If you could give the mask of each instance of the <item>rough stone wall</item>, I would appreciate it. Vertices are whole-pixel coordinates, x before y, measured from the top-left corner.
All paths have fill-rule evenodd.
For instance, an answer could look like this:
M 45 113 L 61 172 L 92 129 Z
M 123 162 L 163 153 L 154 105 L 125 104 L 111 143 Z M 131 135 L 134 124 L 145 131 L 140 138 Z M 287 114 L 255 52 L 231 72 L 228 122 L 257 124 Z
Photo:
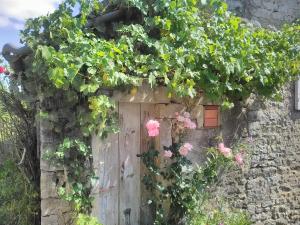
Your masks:
M 299 179 L 300 175 L 300 113 L 294 110 L 294 87 L 292 84 L 283 91 L 283 101 L 278 103 L 269 101 L 262 105 L 257 102 L 253 104 L 248 113 L 249 129 L 250 135 L 254 137 L 253 150 L 253 155 L 249 171 L 246 176 L 247 180 L 246 185 L 247 207 L 253 218 L 257 223 L 266 224 L 300 224 L 300 183 Z
M 251 99 L 249 107 L 244 112 L 238 107 L 232 111 L 236 113 L 233 117 L 232 112 L 223 114 L 223 122 L 222 131 L 228 144 L 232 143 L 233 134 L 236 130 L 240 136 L 245 136 L 250 135 L 253 139 L 251 145 L 251 149 L 252 157 L 247 168 L 241 173 L 238 171 L 232 172 L 223 179 L 222 187 L 217 191 L 225 192 L 233 205 L 239 208 L 246 209 L 250 214 L 252 220 L 258 225 L 285 225 L 300 224 L 300 112 L 294 109 L 295 92 L 293 82 L 285 88 L 282 93 L 283 101 L 279 102 L 268 101 L 262 102 L 257 99 Z M 291 21 L 300 17 L 300 0 L 250 0 L 248 1 L 229 1 L 231 9 L 238 10 L 238 13 L 247 17 L 258 21 L 265 26 L 269 24 L 278 26 L 285 21 Z M 234 121 L 236 117 L 238 120 Z
M 250 214 L 252 221 L 259 225 L 285 225 L 300 224 L 300 183 L 299 179 L 300 175 L 300 112 L 294 111 L 294 85 L 290 84 L 283 92 L 283 102 L 278 102 L 253 100 L 241 119 L 241 121 L 235 122 L 228 120 L 233 117 L 228 114 L 224 116 L 223 134 L 226 138 L 228 144 L 234 142 L 231 133 L 238 127 L 242 128 L 239 132 L 240 136 L 245 136 L 250 135 L 253 141 L 249 144 L 251 152 L 251 159 L 248 165 L 244 169 L 242 174 L 240 171 L 233 171 L 223 178 L 222 185 L 217 192 L 221 192 L 225 194 L 235 207 L 247 210 Z M 241 130 L 248 131 L 243 133 Z
M 264 26 L 271 25 L 279 26 L 286 22 L 290 22 L 294 21 L 300 17 L 300 0 L 227 0 L 229 5 L 229 9 L 236 12 L 239 16 L 247 18 L 253 21 L 257 21 Z
M 62 136 L 59 132 L 55 132 L 54 126 L 58 128 L 64 127 L 66 124 L 75 120 L 73 111 L 72 110 L 72 105 L 66 99 L 66 97 L 57 92 L 55 96 L 43 98 L 40 99 L 41 105 L 41 111 L 49 114 L 48 118 L 40 121 L 40 143 L 41 159 L 40 163 L 41 175 L 40 186 L 41 194 L 41 225 L 68 225 L 72 224 L 72 212 L 69 203 L 61 199 L 58 195 L 58 188 L 66 184 L 66 178 L 64 168 L 60 168 L 49 164 L 49 161 L 44 159 L 45 153 L 49 151 L 55 151 L 58 144 L 62 142 Z M 63 134 L 72 137 L 72 134 L 67 130 L 62 130 Z

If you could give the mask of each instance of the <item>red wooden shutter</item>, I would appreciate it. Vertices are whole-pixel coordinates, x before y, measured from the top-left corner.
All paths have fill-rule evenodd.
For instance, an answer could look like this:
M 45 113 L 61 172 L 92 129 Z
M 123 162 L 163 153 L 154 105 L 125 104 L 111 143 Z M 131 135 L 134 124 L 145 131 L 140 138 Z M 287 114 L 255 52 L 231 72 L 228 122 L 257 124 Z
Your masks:
M 219 126 L 219 106 L 213 105 L 206 105 L 208 106 L 204 106 L 204 128 L 214 128 Z

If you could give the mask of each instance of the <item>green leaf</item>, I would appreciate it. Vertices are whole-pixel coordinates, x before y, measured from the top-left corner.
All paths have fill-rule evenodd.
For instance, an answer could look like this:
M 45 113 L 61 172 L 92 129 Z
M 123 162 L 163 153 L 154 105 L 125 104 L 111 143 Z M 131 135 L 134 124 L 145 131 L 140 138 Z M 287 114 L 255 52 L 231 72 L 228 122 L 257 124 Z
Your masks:
M 64 76 L 64 69 L 59 67 L 57 67 L 49 71 L 50 73 L 50 78 L 53 82 L 54 84 L 57 88 L 61 88 L 65 83 L 66 80 Z
M 201 3 L 202 5 L 206 5 L 207 4 L 207 0 L 201 0 Z
M 88 73 L 92 75 L 95 75 L 97 71 L 97 69 L 93 67 L 89 67 L 87 70 Z
M 42 54 L 42 57 L 46 60 L 50 60 L 52 55 L 49 49 L 49 47 L 45 46 L 40 46 L 39 48 Z

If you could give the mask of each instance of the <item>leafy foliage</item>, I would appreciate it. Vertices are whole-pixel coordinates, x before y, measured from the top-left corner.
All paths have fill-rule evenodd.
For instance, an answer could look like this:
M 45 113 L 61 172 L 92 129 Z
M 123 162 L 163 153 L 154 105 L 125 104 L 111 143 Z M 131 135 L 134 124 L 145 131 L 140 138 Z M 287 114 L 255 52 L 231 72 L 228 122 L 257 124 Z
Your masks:
M 76 221 L 76 225 L 100 225 L 102 224 L 98 223 L 97 219 L 93 217 L 82 214 L 79 214 L 77 219 Z
M 30 225 L 35 224 L 35 215 L 37 214 L 39 206 L 38 201 L 39 196 L 34 187 L 26 178 L 21 171 L 14 162 L 10 161 L 5 161 L 0 166 L 0 224 L 3 225 Z
M 149 199 L 149 204 L 156 210 L 154 224 L 159 225 L 178 224 L 184 220 L 190 219 L 191 215 L 195 214 L 203 203 L 207 196 L 206 192 L 211 185 L 213 185 L 219 176 L 219 172 L 232 165 L 231 160 L 223 156 L 214 148 L 208 149 L 207 161 L 203 167 L 196 167 L 184 156 L 180 155 L 179 150 L 180 145 L 176 143 L 169 147 L 165 147 L 166 152 L 167 150 L 172 152 L 171 162 L 165 162 L 163 168 L 157 164 L 161 156 L 157 150 L 149 150 L 141 155 L 142 160 L 149 172 L 143 177 L 143 182 L 146 188 L 151 192 L 152 199 Z M 166 210 L 166 205 L 168 206 Z
M 0 225 L 35 225 L 40 223 L 40 198 L 39 194 L 40 180 L 39 162 L 37 159 L 38 152 L 36 148 L 36 130 L 33 124 L 35 110 L 27 109 L 27 104 L 19 99 L 16 93 L 11 92 L 12 85 L 7 86 L 12 82 L 8 79 L 2 80 L 0 76 L 1 81 L 0 86 Z M 7 76 L 3 74 L 1 76 Z
M 91 1 L 80 1 L 82 16 L 73 18 L 72 11 L 75 1 L 67 1 L 52 15 L 27 21 L 27 27 L 23 32 L 23 40 L 36 50 L 36 68 L 42 65 L 43 69 L 55 86 L 67 90 L 71 87 L 89 98 L 94 95 L 99 95 L 97 90 L 108 87 L 112 88 L 124 85 L 131 85 L 138 86 L 142 79 L 147 79 L 151 85 L 162 84 L 168 86 L 170 92 L 179 96 L 187 96 L 194 97 L 199 90 L 203 90 L 206 96 L 214 100 L 224 101 L 226 105 L 233 100 L 246 98 L 253 92 L 267 97 L 271 96 L 275 97 L 279 92 L 282 85 L 299 72 L 299 54 L 297 47 L 300 41 L 299 25 L 284 26 L 282 30 L 276 31 L 253 27 L 227 11 L 227 5 L 219 1 L 210 1 L 210 7 L 204 6 L 197 1 L 182 1 L 164 0 L 148 1 L 153 4 L 148 4 L 144 1 L 130 1 L 126 4 L 132 7 L 136 7 L 143 12 L 143 23 L 138 23 L 134 21 L 128 25 L 120 23 L 113 39 L 98 38 L 91 30 L 85 27 L 86 17 L 93 10 Z M 103 9 L 104 5 L 100 4 L 97 9 Z M 120 1 L 120 5 L 125 4 Z
M 195 214 L 190 223 L 192 225 L 201 225 L 214 224 L 219 225 L 217 224 L 232 225 L 251 225 L 252 223 L 249 218 L 248 215 L 243 212 L 235 210 L 229 212 L 221 209 L 211 209 L 210 213 L 197 212 L 199 213 Z
M 62 144 L 59 145 L 57 151 L 54 152 L 50 151 L 43 156 L 55 165 L 62 166 L 64 167 L 67 179 L 67 182 L 63 186 L 59 188 L 58 192 L 61 197 L 66 200 L 70 202 L 75 204 L 75 208 L 77 212 L 85 213 L 89 213 L 91 208 L 91 203 L 92 199 L 90 195 L 90 192 L 92 185 L 96 178 L 93 173 L 91 161 L 92 155 L 91 148 L 87 146 L 84 142 L 76 139 L 74 140 L 67 138 L 65 138 Z

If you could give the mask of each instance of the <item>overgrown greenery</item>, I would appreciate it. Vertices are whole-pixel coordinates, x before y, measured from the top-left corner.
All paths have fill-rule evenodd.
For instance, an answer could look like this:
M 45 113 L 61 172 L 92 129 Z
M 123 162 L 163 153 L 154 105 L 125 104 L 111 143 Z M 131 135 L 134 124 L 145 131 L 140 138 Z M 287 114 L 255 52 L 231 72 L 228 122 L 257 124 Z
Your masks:
M 79 214 L 77 219 L 76 221 L 76 225 L 101 225 L 96 218 L 88 216 L 89 215 Z
M 92 198 L 90 197 L 90 193 L 93 183 L 96 179 L 92 170 L 91 162 L 92 154 L 91 148 L 89 147 L 83 142 L 79 140 L 73 140 L 66 138 L 63 143 L 59 145 L 56 152 L 48 152 L 44 157 L 52 163 L 59 166 L 63 166 L 65 170 L 65 174 L 67 182 L 65 185 L 59 188 L 58 193 L 62 198 L 70 202 L 74 203 L 76 211 L 84 213 L 89 214 L 92 206 L 91 204 Z
M 34 115 L 33 111 L 26 108 L 26 104 L 18 99 L 17 94 L 8 89 L 9 79 L 4 80 L 0 76 L 0 225 L 35 225 L 40 224 L 40 202 L 39 189 L 40 185 L 39 178 L 39 162 L 36 158 L 38 153 L 36 150 L 36 138 L 35 127 L 33 123 Z
M 199 212 L 195 214 L 190 223 L 190 225 L 202 225 L 213 224 L 220 225 L 218 224 L 231 225 L 251 225 L 252 223 L 249 217 L 245 212 L 237 211 L 223 211 L 219 209 L 210 208 L 211 212 L 207 213 L 208 211 L 203 212 Z
M 231 106 L 233 101 L 245 99 L 252 93 L 267 97 L 278 97 L 281 86 L 298 74 L 300 57 L 298 51 L 300 39 L 300 26 L 296 24 L 285 26 L 280 30 L 273 31 L 258 27 L 254 27 L 228 12 L 226 4 L 218 0 L 203 1 L 191 0 L 136 0 L 101 2 L 90 0 L 65 0 L 54 13 L 27 21 L 26 27 L 22 32 L 22 40 L 34 50 L 32 65 L 25 68 L 26 79 L 40 84 L 37 93 L 40 97 L 51 96 L 59 90 L 72 101 L 79 102 L 74 108 L 77 119 L 73 126 L 81 129 L 83 135 L 88 137 L 95 132 L 104 137 L 110 132 L 117 132 L 116 120 L 113 112 L 114 104 L 104 90 L 127 87 L 140 86 L 145 79 L 152 87 L 165 84 L 169 90 L 169 97 L 186 96 L 195 97 L 199 91 L 203 91 L 207 97 L 226 106 Z M 83 206 L 90 207 L 89 182 L 85 177 L 78 177 L 75 171 L 81 171 L 90 154 L 84 154 L 72 147 L 79 157 L 70 157 L 65 161 L 70 148 L 62 151 L 63 156 L 55 153 L 58 159 L 74 172 L 67 173 L 72 183 L 74 197 L 69 198 Z M 86 26 L 90 14 L 104 14 L 116 8 L 135 9 L 133 18 L 124 16 L 119 20 L 96 26 Z M 72 15 L 76 4 L 81 8 L 78 16 Z M 81 185 L 81 193 L 73 189 Z M 77 168 L 69 167 L 74 162 Z M 80 211 L 85 212 L 90 210 L 81 208 Z M 61 152 L 60 145 L 57 153 Z
M 8 160 L 0 164 L 0 225 L 31 225 L 36 224 L 35 218 L 39 211 L 39 205 L 37 199 L 40 197 L 34 186 L 27 178 L 17 166 L 15 162 Z

